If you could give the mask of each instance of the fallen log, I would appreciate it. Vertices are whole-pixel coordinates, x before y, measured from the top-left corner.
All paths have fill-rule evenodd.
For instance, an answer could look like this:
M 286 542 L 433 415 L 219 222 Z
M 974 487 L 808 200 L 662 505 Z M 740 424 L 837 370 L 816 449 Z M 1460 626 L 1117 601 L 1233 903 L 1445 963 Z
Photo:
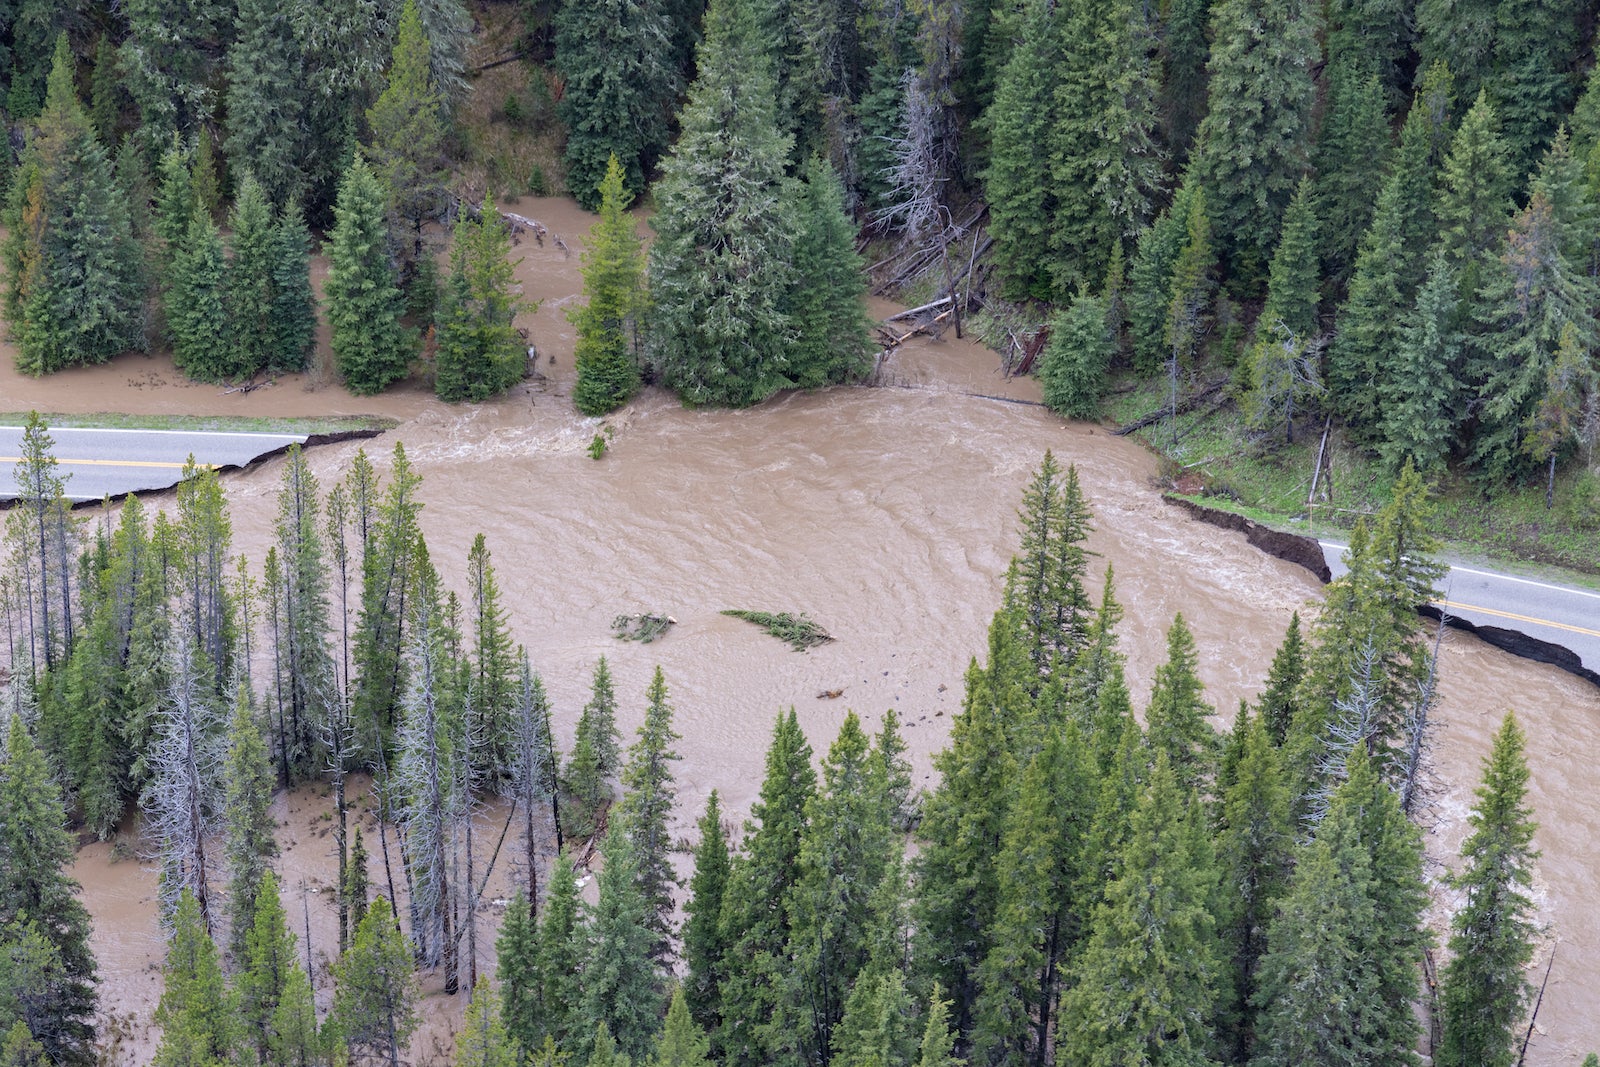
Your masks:
M 947 295 L 932 302 L 913 308 L 908 309 L 886 318 L 884 322 L 893 322 L 903 319 L 912 317 L 921 313 L 929 311 L 949 303 L 951 298 Z
M 1111 431 L 1114 436 L 1125 436 L 1154 424 L 1174 414 L 1180 415 L 1188 413 L 1205 400 L 1220 391 L 1226 384 L 1228 379 L 1224 378 L 1216 381 L 1179 402 L 1175 410 L 1165 406 L 1134 421 Z

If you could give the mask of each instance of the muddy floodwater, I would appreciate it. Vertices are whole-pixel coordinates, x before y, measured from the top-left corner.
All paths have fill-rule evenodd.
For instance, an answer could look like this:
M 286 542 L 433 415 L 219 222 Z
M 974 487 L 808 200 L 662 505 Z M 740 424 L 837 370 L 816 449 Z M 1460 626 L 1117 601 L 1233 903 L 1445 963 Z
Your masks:
M 172 411 L 210 414 L 383 413 L 402 419 L 399 429 L 364 445 L 382 471 L 399 439 L 422 477 L 423 524 L 435 566 L 459 590 L 472 537 L 486 534 L 517 640 L 526 645 L 555 702 L 558 740 L 569 741 L 595 659 L 605 653 L 616 675 L 622 728 L 631 738 L 652 668 L 665 668 L 679 741 L 677 832 L 687 837 L 712 787 L 740 818 L 756 796 L 774 714 L 793 705 L 820 756 L 850 708 L 874 728 L 885 708 L 899 710 L 921 786 L 931 785 L 930 756 L 944 745 L 970 657 L 981 652 L 1015 540 L 1015 511 L 1021 490 L 1046 449 L 1076 466 L 1094 514 L 1095 569 L 1111 564 L 1127 615 L 1120 631 L 1136 701 L 1145 700 L 1172 616 L 1181 612 L 1194 630 L 1208 695 L 1224 726 L 1241 700 L 1255 697 L 1292 611 L 1313 611 L 1321 589 L 1310 575 L 1160 502 L 1153 459 L 1137 445 L 1083 424 L 1065 424 L 1039 407 L 1033 383 L 1002 380 L 992 352 L 953 337 L 908 343 L 890 362 L 890 386 L 787 396 L 749 411 L 692 411 L 653 391 L 606 421 L 579 418 L 570 407 L 572 332 L 564 314 L 581 292 L 577 255 L 524 241 L 518 275 L 541 307 L 526 319 L 544 376 L 483 407 L 438 405 L 415 382 L 370 402 L 311 378 L 291 377 L 245 396 L 182 383 L 166 359 L 135 357 L 39 383 L 0 371 L 3 409 Z M 1435 876 L 1456 855 L 1488 739 L 1509 707 L 1526 726 L 1540 849 L 1534 894 L 1546 932 L 1532 975 L 1536 985 L 1553 946 L 1557 954 L 1527 1062 L 1574 1065 L 1599 1044 L 1600 933 L 1592 905 L 1600 850 L 1592 766 L 1600 749 L 1600 689 L 1456 634 L 1446 637 L 1428 840 Z M 123 1058 L 133 1063 L 161 985 L 151 877 L 133 860 L 112 863 L 108 845 L 86 847 L 76 868 L 95 918 L 106 1014 L 136 1019 Z M 291 922 L 310 921 L 319 952 L 331 942 L 331 904 L 311 891 L 331 881 L 332 836 L 319 836 L 320 795 L 280 798 Z M 258 566 L 271 532 L 280 462 L 227 478 L 237 546 Z M 837 639 L 801 655 L 722 609 L 807 612 Z M 590 219 L 565 201 L 525 200 L 516 209 L 561 233 L 576 254 Z M 674 616 L 678 625 L 654 644 L 621 643 L 609 633 L 613 616 L 642 610 Z M 310 462 L 325 488 L 347 468 L 356 444 L 315 449 Z M 429 997 L 434 1040 L 461 1008 L 436 992 Z M 598 462 L 585 452 L 596 432 L 610 432 L 610 451 Z M 1440 889 L 1439 913 L 1454 902 Z

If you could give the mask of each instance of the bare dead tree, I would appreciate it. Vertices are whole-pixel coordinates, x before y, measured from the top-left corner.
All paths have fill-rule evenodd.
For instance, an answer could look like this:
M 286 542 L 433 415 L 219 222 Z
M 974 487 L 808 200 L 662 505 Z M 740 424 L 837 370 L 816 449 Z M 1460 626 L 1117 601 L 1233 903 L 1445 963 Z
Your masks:
M 150 758 L 150 778 L 141 797 L 147 843 L 160 870 L 159 897 L 163 920 L 171 918 L 183 889 L 192 891 L 209 934 L 212 930 L 206 846 L 217 816 L 225 737 L 221 719 L 189 635 L 180 629 L 174 631 L 167 650 L 170 683 L 158 711 L 159 723 Z
M 1428 658 L 1426 676 L 1418 683 L 1416 698 L 1406 710 L 1403 726 L 1405 741 L 1398 792 L 1401 809 L 1410 818 L 1415 819 L 1417 807 L 1426 794 L 1423 779 L 1430 742 L 1431 727 L 1430 714 L 1437 698 L 1437 667 L 1448 615 L 1441 610 L 1434 644 Z
M 905 100 L 900 134 L 889 142 L 894 162 L 884 173 L 891 187 L 885 195 L 885 206 L 874 213 L 873 220 L 881 230 L 901 232 L 903 246 L 920 248 L 935 244 L 945 245 L 958 234 L 941 194 L 949 179 L 948 168 L 939 141 L 940 106 L 911 70 L 904 77 Z

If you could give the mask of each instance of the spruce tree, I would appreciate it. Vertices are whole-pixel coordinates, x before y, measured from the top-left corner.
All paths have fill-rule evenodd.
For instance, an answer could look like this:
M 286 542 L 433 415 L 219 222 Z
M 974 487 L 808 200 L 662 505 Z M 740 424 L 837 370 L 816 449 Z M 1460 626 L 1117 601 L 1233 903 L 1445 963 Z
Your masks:
M 674 989 L 662 1030 L 655 1045 L 652 1067 L 709 1067 L 709 1041 L 704 1031 L 692 1016 L 682 986 Z
M 581 710 L 577 728 L 577 742 L 587 741 L 600 775 L 610 775 L 621 771 L 621 737 L 615 724 L 616 700 L 612 678 L 606 658 L 602 655 L 597 661 L 592 675 L 590 699 Z
M 599 188 L 599 219 L 591 229 L 582 265 L 586 304 L 567 313 L 578 334 L 574 354 L 577 376 L 572 399 L 580 413 L 591 416 L 606 415 L 628 401 L 641 387 L 636 345 L 647 298 L 643 286 L 644 258 L 634 219 L 625 212 L 634 195 L 624 184 L 623 170 L 613 154 Z
M 701 838 L 694 852 L 694 872 L 689 884 L 689 897 L 685 904 L 686 919 L 682 929 L 682 958 L 688 972 L 681 988 L 693 1021 L 707 1033 L 716 1033 L 722 1021 L 720 983 L 726 967 L 739 965 L 739 961 L 729 959 L 730 946 L 720 922 L 729 881 L 731 861 L 717 790 L 711 790 L 704 813 L 698 823 Z
M 383 215 L 385 194 L 382 184 L 364 161 L 357 157 L 342 180 L 328 249 L 329 267 L 325 293 L 335 363 L 348 388 L 359 395 L 375 394 L 405 374 L 416 344 L 412 332 L 400 323 L 401 296 L 390 259 Z
M 1223 1029 L 1234 1052 L 1235 1062 L 1247 1063 L 1254 1045 L 1255 1011 L 1252 1002 L 1266 945 L 1266 931 L 1288 882 L 1293 860 L 1294 832 L 1290 808 L 1290 789 L 1266 717 L 1241 712 L 1242 747 L 1222 804 L 1217 850 L 1224 908 L 1218 917 L 1220 939 L 1226 950 L 1230 980 L 1222 986 L 1228 993 L 1222 1008 Z
M 80 1065 L 93 1063 L 96 964 L 89 945 L 90 916 L 76 895 L 78 885 L 63 872 L 72 860 L 73 848 L 59 791 L 43 757 L 26 730 L 22 715 L 11 715 L 4 762 L 0 764 L 0 929 L 30 931 L 50 965 L 39 977 L 26 983 L 28 999 L 23 1020 L 55 1064 Z
M 274 272 L 275 262 L 272 213 L 260 184 L 247 172 L 239 184 L 229 222 L 230 235 L 227 244 L 230 254 L 223 276 L 229 334 L 235 353 L 233 360 L 239 376 L 250 377 L 276 364 L 274 317 Z
M 1025 771 L 1009 816 L 999 867 L 999 903 L 990 950 L 978 974 L 979 991 L 972 1034 L 973 1058 L 978 1063 L 1030 1063 L 1047 1054 L 1066 962 L 1074 957 L 1085 935 L 1089 882 L 1100 873 L 1090 869 L 1088 843 L 1098 797 L 1099 772 L 1075 725 L 1069 724 L 1065 730 L 1052 733 Z
M 292 973 L 303 973 L 297 956 L 295 935 L 287 928 L 276 877 L 269 871 L 263 873 L 254 899 L 254 913 L 235 959 L 234 989 L 243 1036 L 253 1043 L 261 1063 L 271 1062 L 276 1038 L 291 1036 L 278 1034 L 274 1022 L 286 1000 L 293 1006 L 289 987 Z
M 156 172 L 157 186 L 152 223 L 154 234 L 161 243 L 159 260 L 164 264 L 170 264 L 172 258 L 181 248 L 190 223 L 195 213 L 195 198 L 188 153 L 176 136 L 159 158 Z
M 1063 73 L 1060 62 L 1063 8 L 1040 0 L 1023 5 L 1017 18 L 1022 31 L 995 83 L 994 101 L 981 120 L 990 141 L 988 168 L 984 175 L 984 191 L 990 206 L 990 228 L 995 237 L 995 258 L 1010 294 L 1044 299 L 1051 294 L 1053 283 L 1045 253 L 1055 212 L 1053 187 L 1049 179 L 1048 134 L 1054 115 L 1055 90 Z
M 856 229 L 845 210 L 845 190 L 833 167 L 817 155 L 804 166 L 794 203 L 795 232 L 791 255 L 795 276 L 787 311 L 795 335 L 790 355 L 791 377 L 798 388 L 812 388 L 858 379 L 870 370 L 873 354 L 864 299 L 866 289 L 862 260 L 855 250 Z
M 1522 175 L 1532 169 L 1573 104 L 1576 82 L 1572 74 L 1580 45 L 1578 28 L 1581 23 L 1582 5 L 1571 0 L 1533 0 L 1524 4 L 1501 0 L 1496 5 L 1491 74 L 1485 83 L 1504 122 L 1513 174 Z
M 651 331 L 651 359 L 666 384 L 690 404 L 750 405 L 793 383 L 791 324 L 785 307 L 795 278 L 790 262 L 794 228 L 785 174 L 791 145 L 789 137 L 779 131 L 771 66 L 751 0 L 717 0 L 708 11 L 698 76 L 680 116 L 681 133 L 656 187 L 656 239 L 650 251 L 650 287 L 655 308 Z
M 8 236 L 4 246 L 6 281 L 4 312 L 17 348 L 16 361 L 20 371 L 38 376 L 73 365 L 102 363 L 124 350 L 142 347 L 144 285 L 140 252 L 132 234 L 126 204 L 116 193 L 112 164 L 75 95 L 72 57 L 64 34 L 57 40 L 44 109 L 12 184 L 6 215 Z
M 1266 936 L 1266 954 L 1259 960 L 1253 1006 L 1258 1011 L 1252 1065 L 1289 1067 L 1310 1062 L 1410 1062 L 1384 1059 L 1374 1031 L 1379 1008 L 1365 933 L 1373 923 L 1370 859 L 1363 851 L 1350 817 L 1342 814 L 1325 819 L 1317 836 L 1299 856 L 1293 882 Z
M 164 988 L 154 1019 L 163 1028 L 162 1042 L 153 1062 L 162 1066 L 225 1062 L 231 1058 L 239 1032 L 232 998 L 225 986 L 218 954 L 194 895 L 187 888 L 182 891 L 173 919 L 172 936 L 163 968 Z
M 551 870 L 543 920 L 540 924 L 534 970 L 538 977 L 539 1024 L 548 1038 L 564 1049 L 573 1049 L 587 1033 L 583 1008 L 585 987 L 579 980 L 586 963 L 585 938 L 589 935 L 582 917 L 577 877 L 570 859 L 562 853 Z
M 336 965 L 333 1009 L 330 1020 L 336 1024 L 340 1037 L 354 1055 L 364 1055 L 397 1066 L 418 1025 L 416 1002 L 419 995 L 410 943 L 402 936 L 390 904 L 381 896 L 372 904 L 355 931 L 350 948 Z
M 456 1036 L 454 1064 L 458 1067 L 517 1067 L 522 1062 L 499 1014 L 496 996 L 486 975 L 481 975 L 474 987 L 461 1031 Z
M 647 910 L 647 924 L 656 937 L 652 955 L 664 959 L 670 945 L 673 892 L 678 884 L 670 856 L 673 846 L 668 827 L 677 793 L 670 764 L 681 759 L 671 746 L 681 736 L 672 730 L 672 714 L 663 672 L 658 665 L 648 689 L 645 716 L 622 773 L 622 783 L 626 791 L 621 808 L 621 831 L 630 839 L 639 892 Z M 615 1036 L 628 1046 L 620 1029 Z
M 668 5 L 660 0 L 607 0 L 603 3 L 563 6 L 556 17 L 555 65 L 567 82 L 557 111 L 568 132 L 564 157 L 570 192 L 586 210 L 596 210 L 602 203 L 601 187 L 611 156 L 619 160 L 627 189 L 645 189 L 648 175 L 669 144 L 671 119 L 682 88 L 681 75 L 671 61 L 670 39 L 675 32 Z
M 1150 780 L 1134 811 L 1118 877 L 1107 887 L 1105 901 L 1094 914 L 1091 933 L 1075 972 L 1076 985 L 1063 996 L 1057 1053 L 1072 1062 L 1102 1063 L 1204 1064 L 1208 1061 L 1209 1021 L 1216 1005 L 1221 952 L 1209 906 L 1216 892 L 1217 869 L 1209 837 L 1199 822 L 1199 805 L 1179 788 L 1163 753 L 1158 752 Z
M 1459 277 L 1463 298 L 1471 299 L 1481 286 L 1487 268 L 1504 237 L 1511 208 L 1510 195 L 1515 180 L 1501 132 L 1503 122 L 1485 93 L 1481 93 L 1458 127 L 1443 165 L 1435 212 L 1443 247 Z
M 1301 684 L 1306 670 L 1306 650 L 1299 613 L 1295 612 L 1269 669 L 1266 687 L 1257 705 L 1258 716 L 1274 746 L 1281 746 L 1297 713 L 1297 691 Z
M 1401 323 L 1400 345 L 1393 355 L 1394 372 L 1381 384 L 1382 426 L 1379 441 L 1380 454 L 1391 469 L 1398 471 L 1409 461 L 1427 477 L 1442 472 L 1454 445 L 1460 419 L 1464 348 L 1457 276 L 1442 250 L 1436 253 L 1426 281 L 1418 292 L 1416 302 Z
M 1189 213 L 1185 223 L 1185 240 L 1173 267 L 1170 289 L 1166 295 L 1164 330 L 1164 354 L 1171 432 L 1176 435 L 1175 419 L 1180 376 L 1188 373 L 1196 359 L 1209 323 L 1208 311 L 1212 290 L 1212 269 L 1216 259 L 1206 198 L 1203 190 L 1197 190 L 1189 204 Z
M 1180 613 L 1167 632 L 1167 661 L 1158 667 L 1146 716 L 1151 750 L 1164 755 L 1181 790 L 1202 790 L 1214 772 L 1217 744 L 1215 732 L 1206 719 L 1215 710 L 1203 700 L 1203 686 L 1197 673 L 1198 658 L 1192 634 Z
M 723 1024 L 716 1041 L 726 1063 L 748 1067 L 768 1063 L 761 1030 L 776 1010 L 789 969 L 786 953 L 791 929 L 790 897 L 797 882 L 806 806 L 816 788 L 816 774 L 811 762 L 811 750 L 793 709 L 779 715 L 766 756 L 766 771 L 759 799 L 752 807 L 752 821 L 746 825 L 744 851 L 732 864 L 721 917 L 722 936 L 730 946 L 727 957 L 739 963 L 727 970 L 721 989 Z
M 525 892 L 519 888 L 509 904 L 496 941 L 497 977 L 500 989 L 500 1016 L 510 1039 L 524 1056 L 531 1056 L 545 1036 L 541 981 L 538 966 L 538 931 L 530 901 Z
M 1179 187 L 1171 203 L 1140 236 L 1128 276 L 1129 290 L 1128 312 L 1135 371 L 1142 376 L 1153 375 L 1166 357 L 1165 331 L 1173 272 L 1184 247 L 1192 200 L 1199 193 L 1196 185 L 1186 181 Z
M 1212 220 L 1236 271 L 1242 277 L 1258 276 L 1277 241 L 1282 217 L 1309 161 L 1312 109 L 1315 93 L 1312 70 L 1319 59 L 1319 10 L 1306 0 L 1219 0 L 1211 13 L 1212 47 L 1208 68 L 1209 97 L 1207 114 L 1200 124 L 1191 177 L 1206 188 Z
M 599 898 L 591 919 L 588 954 L 583 966 L 580 1033 L 593 1033 L 599 1027 L 613 1033 L 618 1047 L 625 1055 L 642 1060 L 648 1053 L 660 1019 L 661 979 L 653 959 L 659 936 L 652 925 L 653 908 L 640 886 L 641 869 L 633 841 L 625 831 L 608 834 L 605 846 L 605 865 L 599 877 Z
M 301 198 L 307 184 L 305 153 L 311 148 L 302 126 L 308 105 L 309 86 L 302 74 L 302 45 L 283 6 L 271 0 L 240 0 L 234 20 L 236 35 L 226 59 L 226 117 L 224 147 L 233 170 L 253 174 L 269 203 L 283 207 Z
M 276 824 L 268 810 L 275 782 L 266 745 L 256 721 L 249 694 L 241 687 L 234 704 L 223 768 L 224 798 L 222 812 L 225 836 L 224 853 L 229 872 L 228 909 L 231 925 L 230 953 L 237 961 L 247 953 L 247 942 L 258 919 L 257 896 L 262 890 L 264 880 L 271 875 L 269 864 L 279 851 L 273 833 Z M 268 1013 L 261 1013 L 262 1022 Z
M 173 256 L 169 283 L 164 302 L 175 364 L 188 378 L 216 382 L 239 378 L 246 367 L 235 358 L 241 353 L 232 334 L 225 284 L 224 246 L 217 228 L 204 212 L 195 210 L 182 244 Z
M 522 378 L 527 358 L 513 319 L 525 307 L 516 294 L 507 228 L 489 200 L 485 200 L 475 220 L 465 213 L 457 220 L 452 243 L 450 272 L 436 316 L 436 393 L 441 399 L 481 401 L 505 391 Z
M 430 44 L 416 0 L 407 0 L 400 10 L 388 80 L 383 91 L 366 115 L 371 134 L 369 156 L 372 173 L 381 187 L 388 212 L 394 220 L 396 242 L 406 249 L 405 263 L 413 267 L 423 256 L 423 223 L 440 210 L 445 180 L 443 100 L 430 68 Z
M 1326 74 L 1328 101 L 1311 161 L 1316 174 L 1314 198 L 1319 230 L 1318 246 L 1326 273 L 1337 285 L 1349 279 L 1359 240 L 1368 228 L 1374 208 L 1373 190 L 1383 183 L 1389 152 L 1389 130 L 1382 84 L 1368 57 L 1346 56 L 1330 59 Z
M 843 1017 L 851 986 L 867 964 L 874 897 L 891 864 L 892 830 L 881 770 L 870 756 L 868 739 L 853 712 L 849 712 L 821 767 L 822 787 L 806 804 L 806 828 L 800 843 L 796 882 L 789 903 L 792 920 L 789 955 L 793 962 L 799 1032 L 791 1037 L 810 1059 L 824 1060 L 833 1046 L 833 1033 Z
M 1048 449 L 1024 494 L 1017 514 L 1021 544 L 1005 589 L 1005 606 L 1017 614 L 1023 645 L 1036 677 L 1029 679 L 1028 694 L 1037 693 L 1042 678 L 1064 673 L 1083 646 L 1091 607 L 1084 585 L 1088 556 L 1082 544 L 1092 530 L 1091 515 L 1074 465 L 1064 472 Z
M 272 238 L 272 366 L 292 371 L 306 369 L 315 345 L 317 325 L 316 302 L 310 279 L 310 237 L 298 206 L 292 204 L 283 210 L 274 227 Z
M 1529 918 L 1534 906 L 1527 892 L 1532 882 L 1532 865 L 1539 855 L 1532 842 L 1536 827 L 1527 800 L 1529 774 L 1524 755 L 1524 736 L 1513 714 L 1508 714 L 1494 737 L 1470 820 L 1473 832 L 1462 845 L 1465 868 L 1451 879 L 1452 887 L 1466 894 L 1463 905 L 1453 918 L 1450 946 L 1453 957 L 1442 973 L 1443 1038 L 1437 1061 L 1447 1067 L 1482 1064 L 1486 1067 L 1507 1067 L 1516 1061 L 1515 1044 L 1530 993 L 1523 970 L 1533 954 L 1534 925 Z
M 1270 432 L 1283 425 L 1286 445 L 1293 445 L 1294 416 L 1300 404 L 1321 391 L 1314 363 L 1310 355 L 1318 327 L 1319 277 L 1317 241 L 1318 225 L 1310 180 L 1303 181 L 1285 215 L 1281 238 L 1272 260 L 1266 301 L 1256 324 L 1256 340 L 1249 353 L 1250 391 L 1244 403 L 1249 425 L 1259 432 Z
M 1096 419 L 1099 414 L 1101 400 L 1106 388 L 1106 376 L 1114 351 L 1112 333 L 1107 324 L 1106 300 L 1080 292 L 1066 309 L 1057 313 L 1051 323 L 1049 340 L 1045 348 L 1038 371 L 1045 405 L 1064 417 L 1078 419 Z

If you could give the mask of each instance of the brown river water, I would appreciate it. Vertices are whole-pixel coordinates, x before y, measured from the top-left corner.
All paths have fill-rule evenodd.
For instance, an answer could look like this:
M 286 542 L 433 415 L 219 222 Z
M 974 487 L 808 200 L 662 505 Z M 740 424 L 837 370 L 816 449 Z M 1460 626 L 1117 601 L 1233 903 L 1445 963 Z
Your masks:
M 632 736 L 652 668 L 665 668 L 680 740 L 678 831 L 687 837 L 712 787 L 740 817 L 756 796 L 773 715 L 793 704 L 820 756 L 850 708 L 872 728 L 890 706 L 900 711 L 920 786 L 931 785 L 930 756 L 944 745 L 970 656 L 981 653 L 1015 538 L 1019 494 L 1046 449 L 1076 466 L 1096 519 L 1089 547 L 1112 565 L 1127 616 L 1120 630 L 1136 700 L 1147 694 L 1172 616 L 1181 611 L 1194 630 L 1208 694 L 1224 726 L 1241 698 L 1255 697 L 1292 611 L 1313 611 L 1321 590 L 1313 577 L 1161 502 L 1153 458 L 1138 445 L 1087 425 L 1064 423 L 1039 407 L 1034 383 L 1001 379 L 992 352 L 954 337 L 908 342 L 889 363 L 891 386 L 787 396 L 748 411 L 692 411 L 653 391 L 604 422 L 576 416 L 570 405 L 572 330 L 563 313 L 581 293 L 577 254 L 591 218 L 566 201 L 527 199 L 515 208 L 563 235 L 574 254 L 524 241 L 517 275 L 541 307 L 525 319 L 546 377 L 482 407 L 439 405 L 414 381 L 371 401 L 299 375 L 243 396 L 183 382 L 165 358 L 136 356 L 40 382 L 18 378 L 0 353 L 0 409 L 262 415 L 376 413 L 401 418 L 400 428 L 364 445 L 382 471 L 397 439 L 424 478 L 422 523 L 436 567 L 459 590 L 472 537 L 486 533 L 517 640 L 525 643 L 555 702 L 558 740 L 569 740 L 595 658 L 606 654 L 616 675 L 624 733 Z M 1553 946 L 1557 954 L 1527 1062 L 1573 1065 L 1600 1042 L 1600 933 L 1591 896 L 1600 862 L 1593 756 L 1600 751 L 1600 691 L 1552 668 L 1519 660 L 1463 634 L 1446 639 L 1429 842 L 1435 876 L 1455 858 L 1488 740 L 1509 707 L 1528 730 L 1532 805 L 1540 824 L 1535 896 L 1545 937 L 1530 975 L 1537 985 Z M 83 848 L 75 871 L 95 918 L 105 1014 L 128 1020 L 117 1062 L 148 1060 L 162 946 L 153 915 L 153 878 L 135 861 L 112 862 L 106 844 Z M 290 921 L 309 920 L 317 957 L 333 942 L 331 901 L 313 891 L 331 881 L 332 846 L 318 790 L 279 799 Z M 271 531 L 280 461 L 226 478 L 238 550 L 258 564 Z M 730 607 L 809 613 L 837 639 L 803 655 L 720 611 Z M 446 998 L 427 982 L 429 1026 L 412 1051 L 418 1063 L 437 1058 L 465 998 Z M 678 625 L 652 645 L 620 642 L 609 633 L 612 617 L 641 610 L 673 615 Z M 357 443 L 314 449 L 310 463 L 325 487 L 345 471 Z M 597 463 L 584 450 L 602 427 L 613 431 L 609 453 Z M 491 935 L 483 936 L 479 957 L 492 961 Z M 1454 901 L 1439 889 L 1438 915 Z

